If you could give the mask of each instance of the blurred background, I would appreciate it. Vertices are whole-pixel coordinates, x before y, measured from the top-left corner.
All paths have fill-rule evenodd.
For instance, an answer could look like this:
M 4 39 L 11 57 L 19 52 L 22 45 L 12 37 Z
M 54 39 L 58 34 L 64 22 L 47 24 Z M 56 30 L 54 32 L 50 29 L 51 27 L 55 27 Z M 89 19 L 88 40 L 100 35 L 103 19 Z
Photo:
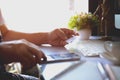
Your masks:
M 88 0 L 0 0 L 0 6 L 6 25 L 7 23 L 8 28 L 18 31 L 26 32 L 30 32 L 49 31 L 55 28 L 62 27 L 67 27 L 68 19 L 69 21 L 70 16 L 76 13 L 83 12 L 88 12 Z

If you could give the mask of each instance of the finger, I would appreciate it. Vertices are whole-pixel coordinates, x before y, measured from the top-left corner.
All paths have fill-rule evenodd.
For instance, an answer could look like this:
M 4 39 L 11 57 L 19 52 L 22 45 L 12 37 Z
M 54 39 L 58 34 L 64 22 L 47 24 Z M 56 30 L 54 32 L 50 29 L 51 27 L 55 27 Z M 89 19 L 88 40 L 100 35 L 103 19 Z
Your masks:
M 61 30 L 68 34 L 71 34 L 69 33 L 74 34 L 76 33 L 73 31 L 73 30 L 65 28 L 60 28 Z
M 60 41 L 60 46 L 64 46 L 68 43 L 66 41 Z
M 28 47 L 29 46 L 28 48 L 32 53 L 37 59 L 38 61 L 38 58 L 40 62 L 40 59 L 46 61 L 46 59 L 47 59 L 45 55 L 40 49 L 40 47 L 38 47 L 38 46 L 34 44 L 29 42 L 28 45 L 29 43 Z M 30 48 L 31 49 L 29 49 L 29 48 Z
M 79 34 L 74 31 L 66 28 L 60 28 L 63 32 L 64 30 L 64 34 L 65 33 L 68 35 L 77 35 Z
M 42 57 L 41 61 L 46 61 L 47 59 L 46 55 L 41 51 L 39 49 L 39 54 L 38 55 L 39 57 L 41 53 Z
M 25 55 L 24 53 L 23 56 L 23 57 L 27 59 L 29 65 L 32 66 L 36 65 L 37 63 L 36 59 L 35 58 L 31 53 L 30 51 L 26 51 Z
M 52 41 L 52 46 L 63 46 L 67 44 L 67 42 L 63 40 L 58 40 L 53 42 Z
M 21 56 L 20 60 L 21 66 L 22 64 L 22 69 L 25 70 L 28 68 L 30 68 L 31 65 L 28 63 L 31 62 L 27 59 L 23 57 L 25 56 Z
M 20 61 L 22 64 L 24 69 L 32 68 L 35 64 L 37 64 L 36 60 L 35 59 L 31 54 L 28 50 L 27 52 L 27 49 L 25 50 L 24 51 L 20 56 L 21 58 L 20 57 Z
M 64 32 L 60 29 L 58 29 L 57 33 L 56 31 L 57 36 L 63 40 L 66 40 L 67 38 L 67 37 Z
M 32 55 L 34 55 L 37 62 L 40 63 L 42 61 L 46 61 L 47 59 L 47 58 L 43 52 L 34 48 L 30 47 L 31 48 L 28 48 Z

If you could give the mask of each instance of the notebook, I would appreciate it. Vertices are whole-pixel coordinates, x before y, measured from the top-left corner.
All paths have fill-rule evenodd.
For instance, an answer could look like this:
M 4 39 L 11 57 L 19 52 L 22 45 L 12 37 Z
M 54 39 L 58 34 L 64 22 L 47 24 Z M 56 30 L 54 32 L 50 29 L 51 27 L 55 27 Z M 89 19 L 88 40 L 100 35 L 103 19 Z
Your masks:
M 70 44 L 65 45 L 65 48 L 70 52 L 76 53 L 80 55 L 83 54 L 81 55 L 88 56 L 98 56 L 103 53 L 105 52 L 104 45 L 104 41 L 97 39 L 82 40 L 79 39 L 79 37 L 75 37 L 73 38 L 72 38 L 68 40 L 69 42 L 68 43 Z
M 44 64 L 55 63 L 62 62 L 75 61 L 79 61 L 80 60 L 80 56 L 76 54 L 72 53 L 71 53 L 68 51 L 63 47 L 58 47 L 44 46 L 40 46 L 40 48 L 45 54 L 47 58 L 47 61 L 40 62 L 42 63 L 40 64 Z

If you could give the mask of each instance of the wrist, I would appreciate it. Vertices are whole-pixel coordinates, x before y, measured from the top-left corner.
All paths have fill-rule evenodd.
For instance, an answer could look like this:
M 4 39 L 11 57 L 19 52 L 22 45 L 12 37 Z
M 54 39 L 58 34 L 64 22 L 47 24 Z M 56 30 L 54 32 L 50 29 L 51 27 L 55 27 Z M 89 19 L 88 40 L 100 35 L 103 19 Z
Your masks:
M 39 42 L 37 43 L 44 44 L 49 44 L 49 32 L 44 32 L 43 34 L 42 32 L 40 36 L 39 34 L 39 41 L 38 39 Z

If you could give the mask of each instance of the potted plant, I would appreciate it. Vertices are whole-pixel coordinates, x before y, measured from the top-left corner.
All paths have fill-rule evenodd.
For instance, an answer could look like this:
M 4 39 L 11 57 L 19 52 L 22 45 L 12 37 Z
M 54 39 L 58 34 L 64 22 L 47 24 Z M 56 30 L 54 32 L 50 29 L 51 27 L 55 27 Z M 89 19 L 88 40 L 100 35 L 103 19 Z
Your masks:
M 75 30 L 81 35 L 82 35 L 81 32 L 79 32 L 77 31 L 82 31 L 82 33 L 85 32 L 87 32 L 89 35 L 90 36 L 92 32 L 91 31 L 92 28 L 94 27 L 98 27 L 99 25 L 99 21 L 98 16 L 94 15 L 91 13 L 85 13 L 81 12 L 83 13 L 72 15 L 74 16 L 71 16 L 68 22 L 68 28 L 70 29 L 74 29 Z M 86 36 L 84 35 L 83 35 L 84 37 Z

